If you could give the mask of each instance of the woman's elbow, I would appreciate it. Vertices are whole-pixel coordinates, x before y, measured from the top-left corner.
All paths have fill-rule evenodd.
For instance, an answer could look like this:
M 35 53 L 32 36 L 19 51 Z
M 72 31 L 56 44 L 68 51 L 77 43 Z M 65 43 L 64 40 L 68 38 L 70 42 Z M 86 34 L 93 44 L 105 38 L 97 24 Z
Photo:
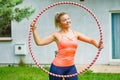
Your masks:
M 40 42 L 36 42 L 36 45 L 38 46 L 42 46 L 45 45 Z

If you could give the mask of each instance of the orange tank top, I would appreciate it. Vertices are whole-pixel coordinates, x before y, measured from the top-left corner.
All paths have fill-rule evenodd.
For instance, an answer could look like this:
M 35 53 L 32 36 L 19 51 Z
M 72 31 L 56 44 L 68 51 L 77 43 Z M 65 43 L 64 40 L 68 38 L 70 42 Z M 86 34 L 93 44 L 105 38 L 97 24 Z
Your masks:
M 74 58 L 76 51 L 78 45 L 77 40 L 75 36 L 75 35 L 72 37 L 74 38 L 68 38 L 67 36 L 61 35 L 60 42 L 59 40 L 57 47 L 58 45 L 58 52 L 54 60 L 53 59 L 53 64 L 57 66 L 61 66 L 62 67 L 66 66 L 70 66 L 74 64 Z M 74 32 L 72 33 L 74 34 Z

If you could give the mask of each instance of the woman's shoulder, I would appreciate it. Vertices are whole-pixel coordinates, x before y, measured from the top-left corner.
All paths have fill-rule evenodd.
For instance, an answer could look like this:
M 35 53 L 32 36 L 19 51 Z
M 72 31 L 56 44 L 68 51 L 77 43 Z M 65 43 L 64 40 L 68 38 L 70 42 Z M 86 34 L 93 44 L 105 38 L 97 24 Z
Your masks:
M 75 30 L 72 30 L 75 35 L 77 35 L 79 32 Z
M 83 34 L 79 32 L 80 31 L 73 30 L 74 33 L 77 34 Z
M 77 38 L 82 36 L 84 35 L 80 32 L 73 30 L 74 33 Z
M 52 34 L 54 37 L 56 41 L 56 42 L 60 39 L 60 35 L 61 36 L 59 31 L 55 31 L 57 32 L 53 32 Z
M 54 31 L 56 32 L 51 32 L 53 33 L 49 34 L 55 37 L 59 36 L 60 35 L 59 31 Z

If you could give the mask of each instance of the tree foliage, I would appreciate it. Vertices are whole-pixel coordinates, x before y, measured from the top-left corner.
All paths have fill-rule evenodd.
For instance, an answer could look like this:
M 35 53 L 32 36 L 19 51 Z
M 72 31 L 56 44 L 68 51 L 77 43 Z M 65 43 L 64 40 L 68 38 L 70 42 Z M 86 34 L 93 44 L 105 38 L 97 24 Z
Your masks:
M 22 0 L 0 0 L 0 22 L 1 20 L 0 25 L 1 26 L 6 24 L 6 22 L 11 22 L 9 21 L 14 20 L 18 22 L 22 21 L 24 18 L 28 18 L 27 19 L 33 14 L 35 10 L 30 7 L 26 7 L 19 9 L 21 8 L 15 7 L 18 5 L 22 3 L 24 1 Z
M 0 37 L 10 37 L 11 35 L 11 21 L 15 20 L 15 21 L 19 22 L 23 20 L 25 18 L 29 19 L 28 18 L 35 12 L 35 9 L 34 9 L 30 6 L 22 8 L 17 7 L 17 5 L 22 4 L 22 2 L 25 0 L 0 0 Z

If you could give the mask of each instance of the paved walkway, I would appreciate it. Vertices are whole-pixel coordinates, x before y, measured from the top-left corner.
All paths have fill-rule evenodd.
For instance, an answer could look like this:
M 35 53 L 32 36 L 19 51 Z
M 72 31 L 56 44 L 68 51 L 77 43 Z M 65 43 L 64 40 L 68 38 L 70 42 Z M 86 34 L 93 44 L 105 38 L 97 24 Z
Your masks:
M 117 66 L 113 65 L 94 65 L 89 69 L 91 70 L 95 73 L 120 73 L 120 65 Z M 85 67 L 87 66 L 85 65 L 76 65 L 78 72 Z

